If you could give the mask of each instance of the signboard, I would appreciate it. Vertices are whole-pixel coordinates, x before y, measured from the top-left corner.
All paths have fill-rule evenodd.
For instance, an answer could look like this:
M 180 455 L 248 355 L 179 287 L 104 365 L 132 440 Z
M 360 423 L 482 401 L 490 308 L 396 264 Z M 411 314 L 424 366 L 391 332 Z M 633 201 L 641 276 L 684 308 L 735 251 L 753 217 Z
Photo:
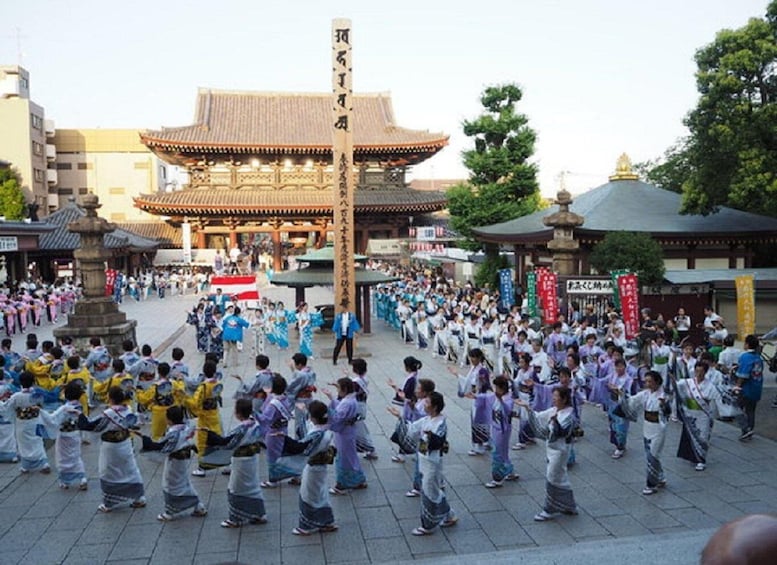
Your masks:
M 639 333 L 640 329 L 639 286 L 636 274 L 630 273 L 621 275 L 617 277 L 617 286 L 621 307 L 622 317 L 625 328 L 625 337 L 628 339 L 634 339 Z
M 620 297 L 617 282 L 618 277 L 629 273 L 629 270 L 615 270 L 610 272 L 611 279 L 612 283 L 613 295 L 613 304 L 615 309 L 619 311 L 621 310 Z
M 347 19 L 333 19 L 332 24 L 332 70 L 333 108 L 332 121 L 333 137 L 334 199 L 333 206 L 335 259 L 334 263 L 336 284 L 334 284 L 336 313 L 355 312 L 356 290 L 355 282 L 354 205 L 353 142 L 352 41 L 351 21 Z
M 500 302 L 502 307 L 508 309 L 514 305 L 515 301 L 515 296 L 512 269 L 500 269 L 499 272 Z
M 544 315 L 544 323 L 551 326 L 557 319 L 559 309 L 557 287 L 557 275 L 546 269 L 542 269 L 538 274 L 537 283 L 538 291 Z
M 15 236 L 0 236 L 0 252 L 18 251 L 18 238 Z
M 613 294 L 613 279 L 568 279 L 566 282 L 566 294 Z
M 184 264 L 190 264 L 192 261 L 192 236 L 191 225 L 188 221 L 181 224 L 182 232 L 182 247 L 183 255 L 182 259 Z
M 434 226 L 426 226 L 422 227 L 416 227 L 416 239 L 422 241 L 430 241 L 436 239 L 436 231 Z
M 537 315 L 537 276 L 535 272 L 529 272 L 527 275 L 527 305 L 528 315 L 532 317 Z
M 740 340 L 749 335 L 755 333 L 755 314 L 754 291 L 754 275 L 743 275 L 735 277 L 735 282 L 737 298 L 737 323 L 738 327 L 737 334 Z

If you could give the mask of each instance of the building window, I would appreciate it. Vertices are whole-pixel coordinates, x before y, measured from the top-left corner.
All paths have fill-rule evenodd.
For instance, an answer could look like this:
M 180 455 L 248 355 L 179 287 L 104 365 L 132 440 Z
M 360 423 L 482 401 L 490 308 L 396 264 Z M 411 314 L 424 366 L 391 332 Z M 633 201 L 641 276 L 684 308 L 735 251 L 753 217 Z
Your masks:
M 92 170 L 93 168 L 93 163 L 83 162 L 79 162 L 77 165 L 78 170 Z
M 111 221 L 126 221 L 126 214 L 124 213 L 111 213 L 110 217 Z
M 32 142 L 33 154 L 39 156 L 43 154 L 43 146 L 42 144 L 35 141 Z
M 31 122 L 32 128 L 39 130 L 41 130 L 43 125 L 43 122 L 42 117 L 38 116 L 34 114 L 31 114 Z
M 44 182 L 45 180 L 45 172 L 42 170 L 38 169 L 34 169 L 34 180 L 38 182 Z
M 85 195 L 89 193 L 89 188 L 85 187 L 82 187 L 78 189 L 78 194 L 81 195 Z
M 62 163 L 58 162 L 57 164 L 56 162 L 56 169 L 59 170 L 72 170 L 72 163 Z
M 56 187 L 50 187 L 52 186 L 48 187 L 48 194 L 58 194 L 58 190 L 61 190 Z
M 29 88 L 29 83 L 27 78 L 23 76 L 20 76 L 19 81 L 20 85 L 24 90 L 28 90 Z
M 57 194 L 61 196 L 68 196 L 73 195 L 74 192 L 72 188 L 58 188 L 57 190 Z
M 109 190 L 109 194 L 112 195 L 124 195 L 125 193 L 125 188 L 123 187 L 110 187 Z

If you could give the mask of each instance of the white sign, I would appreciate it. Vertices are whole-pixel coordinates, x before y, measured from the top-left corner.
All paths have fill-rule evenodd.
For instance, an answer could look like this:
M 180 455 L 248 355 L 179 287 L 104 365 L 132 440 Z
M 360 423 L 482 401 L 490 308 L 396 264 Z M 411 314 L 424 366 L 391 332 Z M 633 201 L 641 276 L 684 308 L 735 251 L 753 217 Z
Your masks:
M 417 234 L 416 239 L 422 241 L 428 241 L 436 239 L 435 226 L 425 226 L 423 227 L 417 227 Z
M 566 294 L 613 294 L 613 287 L 611 279 L 570 279 L 566 281 Z
M 188 221 L 181 224 L 182 230 L 182 237 L 183 259 L 183 264 L 190 264 L 192 261 L 192 240 L 191 225 Z
M 18 238 L 15 236 L 0 236 L 0 252 L 18 251 Z

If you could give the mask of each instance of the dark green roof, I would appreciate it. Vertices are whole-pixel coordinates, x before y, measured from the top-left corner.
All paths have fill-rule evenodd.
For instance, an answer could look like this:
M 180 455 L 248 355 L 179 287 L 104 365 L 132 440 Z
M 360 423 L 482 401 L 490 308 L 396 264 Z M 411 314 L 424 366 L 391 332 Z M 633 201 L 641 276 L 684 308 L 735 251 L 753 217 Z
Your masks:
M 330 286 L 334 284 L 334 271 L 333 267 L 327 268 L 309 267 L 295 270 L 280 272 L 273 275 L 271 282 L 278 285 L 293 287 Z M 355 271 L 356 284 L 370 286 L 376 285 L 398 280 L 396 277 L 391 277 L 379 271 L 357 268 Z
M 298 262 L 317 263 L 334 263 L 334 246 L 327 246 L 319 249 L 310 250 L 306 254 L 294 257 Z M 367 256 L 357 254 L 353 256 L 355 262 L 362 262 L 367 260 Z
M 604 234 L 608 232 L 624 230 L 650 233 L 658 237 L 692 236 L 698 238 L 706 235 L 749 236 L 765 236 L 777 238 L 777 219 L 723 207 L 716 213 L 705 216 L 680 214 L 681 195 L 638 180 L 614 180 L 575 197 L 570 207 L 571 211 L 584 217 L 584 224 L 575 230 L 575 234 Z M 552 228 L 544 225 L 543 218 L 558 211 L 558 204 L 549 208 L 509 221 L 473 229 L 477 238 L 488 241 L 542 241 L 552 238 Z

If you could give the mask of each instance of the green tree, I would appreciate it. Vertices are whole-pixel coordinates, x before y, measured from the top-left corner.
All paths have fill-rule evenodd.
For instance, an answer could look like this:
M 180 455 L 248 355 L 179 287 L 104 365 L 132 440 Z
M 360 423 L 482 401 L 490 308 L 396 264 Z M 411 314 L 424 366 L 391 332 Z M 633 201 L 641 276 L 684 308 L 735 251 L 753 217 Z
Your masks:
M 0 168 L 0 216 L 4 216 L 8 220 L 22 220 L 25 216 L 25 198 L 19 183 L 18 176 L 15 171 L 9 168 Z
M 589 258 L 590 265 L 600 273 L 605 274 L 615 270 L 626 269 L 638 274 L 640 284 L 653 285 L 661 283 L 665 271 L 662 247 L 651 236 L 645 233 L 619 231 L 608 233 L 605 238 L 594 246 Z
M 647 180 L 657 180 L 667 189 L 683 188 L 683 212 L 708 214 L 722 205 L 777 217 L 777 87 L 777 0 L 772 0 L 768 6 L 765 18 L 752 18 L 740 29 L 720 31 L 713 42 L 699 49 L 695 56 L 697 67 L 696 80 L 700 97 L 697 105 L 684 120 L 689 132 L 689 137 L 667 152 L 666 157 L 647 171 Z
M 635 164 L 634 169 L 638 174 L 648 182 L 663 189 L 681 193 L 683 189 L 683 184 L 690 175 L 691 166 L 688 160 L 688 139 L 684 138 L 679 140 L 665 152 L 663 156 L 659 159 Z
M 534 152 L 536 133 L 528 126 L 528 118 L 523 114 L 517 112 L 515 107 L 522 97 L 521 88 L 513 83 L 487 87 L 481 96 L 480 100 L 485 112 L 473 120 L 464 120 L 463 133 L 474 140 L 474 149 L 464 151 L 462 155 L 464 164 L 470 172 L 469 182 L 449 188 L 447 193 L 451 224 L 465 239 L 462 243 L 463 248 L 475 249 L 481 247 L 472 237 L 472 228 L 506 221 L 535 211 L 541 203 L 537 178 L 537 166 L 529 161 Z M 490 249 L 492 255 L 496 249 Z
M 484 262 L 480 264 L 475 274 L 474 281 L 477 286 L 482 288 L 487 285 L 492 289 L 499 289 L 499 270 L 508 268 L 509 264 L 506 256 L 496 254 L 491 255 L 487 255 Z

